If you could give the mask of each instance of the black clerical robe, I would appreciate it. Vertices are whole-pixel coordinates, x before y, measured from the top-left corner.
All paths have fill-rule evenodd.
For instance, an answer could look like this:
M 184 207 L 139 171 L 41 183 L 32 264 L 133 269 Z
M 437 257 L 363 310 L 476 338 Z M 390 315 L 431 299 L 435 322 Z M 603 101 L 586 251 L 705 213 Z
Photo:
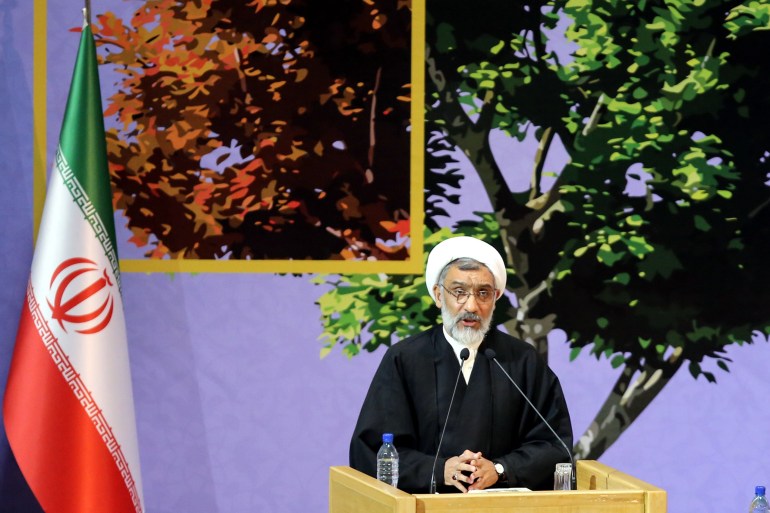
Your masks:
M 466 449 L 481 452 L 485 458 L 504 464 L 508 480 L 500 486 L 526 487 L 532 489 L 552 489 L 555 463 L 570 461 L 566 451 L 498 367 L 484 356 L 484 349 L 492 348 L 498 360 L 551 425 L 568 447 L 572 448 L 572 428 L 566 403 L 558 379 L 530 345 L 492 328 L 481 344 L 468 384 L 460 377 L 435 471 L 435 478 L 439 491 L 458 491 L 453 487 L 444 486 L 443 472 L 446 458 L 459 455 Z M 392 432 L 400 461 L 399 488 L 414 493 L 429 492 L 433 464 L 460 366 L 457 358 L 445 337 L 441 325 L 399 342 L 388 349 L 373 379 L 361 410 L 350 445 L 350 466 L 376 477 L 376 454 L 381 444 L 382 433 Z

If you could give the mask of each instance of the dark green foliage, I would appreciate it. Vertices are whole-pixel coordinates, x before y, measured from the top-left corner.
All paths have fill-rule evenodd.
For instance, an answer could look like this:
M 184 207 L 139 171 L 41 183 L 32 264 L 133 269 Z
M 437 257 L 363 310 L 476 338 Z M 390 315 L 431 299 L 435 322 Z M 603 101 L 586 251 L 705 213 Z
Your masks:
M 767 186 L 770 133 L 762 125 L 770 116 L 770 74 L 764 61 L 752 57 L 752 49 L 768 47 L 768 7 L 757 2 L 621 2 L 617 1 L 549 2 L 483 2 L 472 9 L 487 15 L 470 16 L 468 2 L 437 0 L 427 2 L 427 54 L 428 194 L 428 229 L 435 232 L 442 212 L 435 199 L 472 204 L 479 199 L 463 196 L 458 171 L 479 174 L 495 213 L 456 225 L 465 229 L 472 226 L 501 242 L 514 276 L 508 288 L 517 298 L 528 298 L 526 305 L 498 306 L 499 321 L 516 334 L 529 339 L 521 318 L 566 331 L 575 357 L 583 347 L 598 357 L 607 356 L 614 367 L 632 363 L 665 366 L 680 358 L 692 362 L 690 372 L 700 376 L 703 358 L 715 358 L 724 370 L 724 346 L 749 341 L 755 329 L 768 333 L 770 238 L 770 191 Z M 427 300 L 410 305 L 409 314 L 394 321 L 399 329 L 387 330 L 375 321 L 391 312 L 390 296 L 378 296 L 357 312 L 360 330 L 348 338 L 331 317 L 325 317 L 327 346 L 343 339 L 370 350 L 431 324 L 439 314 Z M 496 161 L 488 144 L 491 132 L 502 129 L 514 142 L 535 136 L 544 149 L 530 169 L 514 170 L 532 175 L 530 191 L 512 192 L 507 185 L 504 163 Z M 553 144 L 561 143 L 568 155 L 552 188 L 542 186 L 547 172 L 542 163 Z M 426 297 L 420 278 L 382 276 L 379 287 Z M 437 145 L 460 149 L 470 156 L 472 170 L 436 156 Z M 327 296 L 321 299 L 325 316 L 339 310 Z M 440 232 L 426 238 L 426 251 L 447 234 Z M 550 329 L 532 340 L 542 342 Z

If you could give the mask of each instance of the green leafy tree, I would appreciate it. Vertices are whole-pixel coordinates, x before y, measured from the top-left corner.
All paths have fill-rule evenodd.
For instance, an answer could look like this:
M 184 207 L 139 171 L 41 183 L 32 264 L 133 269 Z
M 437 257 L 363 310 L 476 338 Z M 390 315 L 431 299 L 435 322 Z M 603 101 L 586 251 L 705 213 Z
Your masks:
M 707 358 L 728 371 L 727 345 L 750 343 L 757 331 L 770 334 L 770 190 L 768 186 L 770 134 L 763 126 L 770 113 L 770 72 L 754 51 L 770 44 L 770 8 L 762 2 L 619 1 L 481 2 L 487 16 L 468 16 L 468 3 L 455 0 L 427 1 L 427 218 L 426 251 L 451 231 L 441 227 L 441 201 L 472 203 L 478 199 L 463 196 L 458 181 L 462 173 L 478 175 L 492 208 L 474 219 L 456 221 L 453 232 L 481 235 L 502 250 L 511 274 L 507 290 L 512 300 L 497 306 L 495 323 L 547 353 L 548 335 L 557 328 L 567 333 L 573 359 L 583 352 L 606 361 L 620 372 L 602 407 L 574 449 L 579 457 L 596 459 L 621 435 L 683 366 L 695 377 L 714 382 L 716 377 L 701 366 Z M 438 321 L 420 276 L 351 276 L 326 279 L 336 286 L 318 300 L 323 312 L 325 353 L 339 343 L 347 354 L 376 349 Z M 539 148 L 529 168 L 510 170 L 496 159 L 490 136 L 503 131 L 512 143 L 534 137 Z M 547 157 L 562 147 L 568 156 L 556 170 L 547 167 Z M 525 190 L 511 189 L 512 173 L 527 174 L 530 186 Z M 454 162 L 447 147 L 469 156 L 471 169 Z

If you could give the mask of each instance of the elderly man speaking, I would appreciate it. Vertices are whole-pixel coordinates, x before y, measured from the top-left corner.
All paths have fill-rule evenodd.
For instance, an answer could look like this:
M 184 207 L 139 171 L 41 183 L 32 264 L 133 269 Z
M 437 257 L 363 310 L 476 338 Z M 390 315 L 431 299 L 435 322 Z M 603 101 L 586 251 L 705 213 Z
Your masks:
M 552 488 L 555 463 L 571 461 L 564 448 L 572 445 L 572 430 L 567 406 L 558 379 L 530 345 L 490 326 L 495 303 L 505 291 L 506 271 L 502 256 L 490 245 L 476 238 L 461 236 L 442 241 L 429 254 L 425 276 L 427 288 L 437 307 L 441 309 L 443 323 L 393 345 L 385 354 L 368 390 L 350 445 L 350 466 L 372 476 L 376 476 L 376 455 L 384 432 L 392 433 L 400 458 L 399 488 L 414 493 L 480 490 L 492 487 Z M 495 357 L 561 438 L 557 439 L 505 374 L 489 357 Z

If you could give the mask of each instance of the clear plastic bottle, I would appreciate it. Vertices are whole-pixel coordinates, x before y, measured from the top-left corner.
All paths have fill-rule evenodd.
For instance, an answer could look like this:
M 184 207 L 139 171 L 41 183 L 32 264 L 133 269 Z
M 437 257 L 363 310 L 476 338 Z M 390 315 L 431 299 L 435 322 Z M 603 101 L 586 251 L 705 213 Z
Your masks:
M 764 486 L 756 486 L 755 491 L 755 497 L 752 501 L 749 509 L 749 513 L 767 513 L 770 511 L 770 507 L 768 505 L 768 501 L 765 495 L 766 490 Z
M 397 487 L 399 475 L 399 458 L 398 453 L 393 443 L 393 433 L 384 433 L 382 436 L 383 443 L 378 452 L 377 457 L 377 479 L 393 486 Z

